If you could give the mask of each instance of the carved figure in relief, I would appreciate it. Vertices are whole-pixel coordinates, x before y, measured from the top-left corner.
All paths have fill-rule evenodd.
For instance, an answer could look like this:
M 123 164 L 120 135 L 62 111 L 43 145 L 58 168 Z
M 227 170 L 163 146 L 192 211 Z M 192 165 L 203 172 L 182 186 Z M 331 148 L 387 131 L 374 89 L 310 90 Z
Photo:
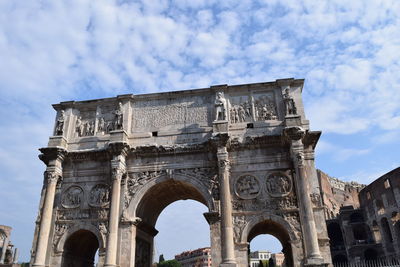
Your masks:
M 297 110 L 294 99 L 293 98 L 290 94 L 289 92 L 289 88 L 286 88 L 284 93 L 283 98 L 285 104 L 286 110 L 286 115 L 295 115 L 297 114 Z
M 75 186 L 71 186 L 63 193 L 62 200 L 62 206 L 66 208 L 74 208 L 79 207 L 82 199 L 83 191 L 80 187 Z
M 243 216 L 237 216 L 233 217 L 234 231 L 235 239 L 238 244 L 240 241 L 242 231 L 246 223 L 246 219 L 245 216 L 241 215 Z
M 216 96 L 215 105 L 216 116 L 215 120 L 218 121 L 222 120 L 222 121 L 227 119 L 226 111 L 227 103 L 225 98 L 224 97 L 223 92 L 218 92 Z
M 55 248 L 57 246 L 59 241 L 66 231 L 68 230 L 69 226 L 66 224 L 56 224 L 55 227 L 55 231 L 54 233 L 53 244 Z
M 64 123 L 65 118 L 64 117 L 64 110 L 61 110 L 60 113 L 59 117 L 57 119 L 55 133 L 55 135 L 63 135 Z
M 235 185 L 236 192 L 238 196 L 244 199 L 249 199 L 257 197 L 260 191 L 260 186 L 259 182 L 256 177 L 250 175 L 246 175 L 238 178 Z
M 247 121 L 251 121 L 252 119 L 251 105 L 248 100 L 238 105 L 233 105 L 230 109 L 230 117 L 231 123 L 238 123 Z
M 289 193 L 291 189 L 291 181 L 289 177 L 282 173 L 274 173 L 268 177 L 266 182 L 267 190 L 271 195 L 283 195 Z
M 107 185 L 103 184 L 97 184 L 99 185 L 95 185 L 90 192 L 89 200 L 89 204 L 90 204 L 94 206 L 103 206 L 109 203 L 110 198 L 109 195 L 109 189 Z
M 277 120 L 276 106 L 273 100 L 272 100 L 266 96 L 264 96 L 255 101 L 255 108 L 256 120 L 260 121 L 271 120 Z
M 114 120 L 114 130 L 124 129 L 123 128 L 123 120 L 122 103 L 120 102 L 118 103 L 118 107 L 114 112 L 115 117 Z

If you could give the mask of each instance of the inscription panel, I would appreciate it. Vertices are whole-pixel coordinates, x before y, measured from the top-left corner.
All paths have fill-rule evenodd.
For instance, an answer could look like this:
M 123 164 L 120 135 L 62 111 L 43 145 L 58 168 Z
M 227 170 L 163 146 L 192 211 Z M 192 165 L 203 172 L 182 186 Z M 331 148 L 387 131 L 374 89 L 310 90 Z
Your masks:
M 190 96 L 182 98 L 176 98 L 142 101 L 135 102 L 133 106 L 132 127 L 132 131 L 142 131 L 142 129 L 147 129 L 158 128 L 175 125 L 182 125 L 186 127 L 196 124 L 200 126 L 210 126 L 212 121 L 212 109 L 211 105 L 212 103 L 210 96 L 195 96 L 189 97 Z

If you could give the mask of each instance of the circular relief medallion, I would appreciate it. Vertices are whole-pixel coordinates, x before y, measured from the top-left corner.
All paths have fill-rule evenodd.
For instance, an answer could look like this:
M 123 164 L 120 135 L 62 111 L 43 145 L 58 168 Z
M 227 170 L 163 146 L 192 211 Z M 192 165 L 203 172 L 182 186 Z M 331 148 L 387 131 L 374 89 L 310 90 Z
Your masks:
M 64 208 L 75 208 L 79 207 L 83 198 L 83 189 L 77 186 L 71 186 L 63 192 L 62 197 L 61 203 Z
M 281 196 L 285 196 L 289 194 L 292 188 L 292 182 L 290 178 L 285 174 L 280 172 L 276 172 L 278 173 L 273 173 L 268 176 L 266 180 L 266 185 L 267 191 L 270 195 L 279 197 Z
M 96 184 L 91 190 L 89 196 L 89 203 L 91 206 L 100 207 L 104 206 L 108 204 L 110 200 L 109 190 L 109 186 L 105 184 Z
M 253 176 L 249 175 L 245 175 L 238 178 L 235 184 L 235 191 L 238 197 L 242 198 L 243 199 L 252 199 L 257 197 L 260 192 L 260 184 L 257 178 Z

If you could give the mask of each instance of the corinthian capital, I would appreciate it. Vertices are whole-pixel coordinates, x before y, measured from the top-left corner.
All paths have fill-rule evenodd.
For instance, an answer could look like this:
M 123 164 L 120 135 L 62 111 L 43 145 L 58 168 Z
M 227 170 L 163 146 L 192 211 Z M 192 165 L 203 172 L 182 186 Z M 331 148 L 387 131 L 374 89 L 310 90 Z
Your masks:
M 222 170 L 223 169 L 229 168 L 229 160 L 227 159 L 222 159 L 224 160 L 219 160 L 219 166 Z
M 61 180 L 61 175 L 59 173 L 47 171 L 44 173 L 45 177 L 45 181 L 46 180 L 48 184 L 57 183 L 60 178 Z
M 121 180 L 125 173 L 125 169 L 120 167 L 113 167 L 112 170 L 112 180 Z
M 294 158 L 295 164 L 299 167 L 305 166 L 304 165 L 304 153 L 302 151 L 299 151 L 295 152 L 295 160 Z

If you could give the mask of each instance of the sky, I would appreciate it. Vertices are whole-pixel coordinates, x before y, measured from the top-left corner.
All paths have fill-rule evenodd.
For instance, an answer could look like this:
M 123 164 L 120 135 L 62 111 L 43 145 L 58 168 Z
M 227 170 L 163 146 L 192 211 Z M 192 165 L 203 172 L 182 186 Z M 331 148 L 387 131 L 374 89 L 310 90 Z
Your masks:
M 316 166 L 331 175 L 347 181 L 352 180 L 367 184 L 399 165 L 400 130 L 400 0 L 336 0 L 326 1 L 302 0 L 258 0 L 225 1 L 207 0 L 145 0 L 141 1 L 89 0 L 1 0 L 0 5 L 0 182 L 0 224 L 13 226 L 12 241 L 20 250 L 21 260 L 28 260 L 45 166 L 37 157 L 39 148 L 46 146 L 55 118 L 51 104 L 63 101 L 93 99 L 131 93 L 136 94 L 207 87 L 217 84 L 240 84 L 271 81 L 284 78 L 305 78 L 303 97 L 306 114 L 311 124 L 311 129 L 323 131 L 316 152 Z M 190 235 L 179 235 L 183 238 L 160 250 L 180 250 L 174 244 L 185 244 L 192 248 Z M 196 221 L 188 218 L 186 223 L 196 225 Z

